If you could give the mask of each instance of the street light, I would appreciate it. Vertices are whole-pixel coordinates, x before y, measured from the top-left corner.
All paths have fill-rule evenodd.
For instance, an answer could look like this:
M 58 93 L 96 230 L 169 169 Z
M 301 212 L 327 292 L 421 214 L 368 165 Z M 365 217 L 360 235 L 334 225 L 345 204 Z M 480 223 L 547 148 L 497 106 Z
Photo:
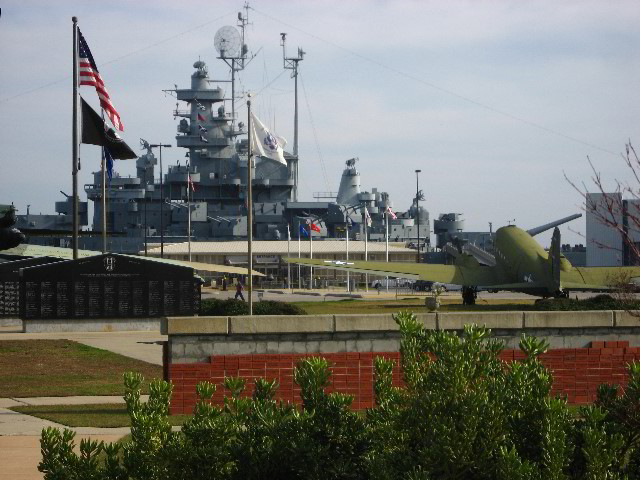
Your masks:
M 418 181 L 419 177 L 420 169 L 415 169 L 416 177 L 416 208 L 417 230 L 417 244 L 418 258 L 417 263 L 421 263 L 420 252 L 420 222 L 419 203 L 419 199 L 420 195 Z
M 163 179 L 162 156 L 162 148 L 171 148 L 171 144 L 152 144 L 148 147 L 153 148 L 159 147 L 160 174 L 160 201 L 161 205 L 160 214 L 160 223 L 161 245 L 161 258 L 163 258 L 163 249 L 164 245 L 163 238 L 163 207 L 164 203 L 163 186 Z

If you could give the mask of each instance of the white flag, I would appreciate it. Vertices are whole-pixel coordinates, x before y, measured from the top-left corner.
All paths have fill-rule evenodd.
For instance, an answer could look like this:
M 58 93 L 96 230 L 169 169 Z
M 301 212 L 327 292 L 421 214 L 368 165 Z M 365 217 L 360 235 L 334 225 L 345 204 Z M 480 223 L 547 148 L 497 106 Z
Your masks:
M 272 134 L 256 116 L 251 112 L 252 121 L 251 130 L 251 150 L 252 154 L 268 158 L 284 165 L 287 165 L 284 155 L 283 147 L 286 143 L 282 138 Z
M 366 205 L 364 208 L 364 213 L 366 222 L 368 227 L 371 227 L 372 223 L 372 220 L 367 208 L 366 209 Z

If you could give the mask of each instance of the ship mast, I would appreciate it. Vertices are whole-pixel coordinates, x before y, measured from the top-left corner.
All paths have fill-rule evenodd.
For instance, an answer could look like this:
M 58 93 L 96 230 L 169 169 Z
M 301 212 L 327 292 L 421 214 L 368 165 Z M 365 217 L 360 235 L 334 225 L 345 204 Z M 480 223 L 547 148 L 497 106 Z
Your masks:
M 294 135 L 293 154 L 296 158 L 295 185 L 295 200 L 297 201 L 298 169 L 297 165 L 298 151 L 298 65 L 301 60 L 302 62 L 305 52 L 300 48 L 298 48 L 297 55 L 296 57 L 287 57 L 286 52 L 286 37 L 287 33 L 282 32 L 281 34 L 281 44 L 283 51 L 283 65 L 285 69 L 291 70 L 291 78 L 294 78 Z
M 215 46 L 220 56 L 216 58 L 223 60 L 231 68 L 231 98 L 232 120 L 232 129 L 234 129 L 236 120 L 235 107 L 235 76 L 236 72 L 242 71 L 254 57 L 247 58 L 248 48 L 246 44 L 246 26 L 249 25 L 248 12 L 250 7 L 247 1 L 243 7 L 246 13 L 238 12 L 237 25 L 240 30 L 240 34 L 232 27 L 223 27 L 216 33 Z

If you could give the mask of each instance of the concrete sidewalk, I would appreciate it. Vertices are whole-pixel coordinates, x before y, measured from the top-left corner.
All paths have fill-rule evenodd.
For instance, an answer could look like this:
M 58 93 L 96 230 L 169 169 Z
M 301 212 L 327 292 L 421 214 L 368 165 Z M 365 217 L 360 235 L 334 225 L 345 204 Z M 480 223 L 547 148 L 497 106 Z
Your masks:
M 0 480 L 42 480 L 44 475 L 37 470 L 38 466 L 41 460 L 40 443 L 40 434 L 36 435 L 22 436 L 16 437 L 0 436 Z M 82 438 L 89 438 L 107 443 L 116 441 L 123 436 L 121 434 L 97 435 L 82 435 L 78 434 L 75 440 L 78 446 Z
M 63 428 L 69 428 L 80 434 L 116 434 L 121 436 L 129 433 L 129 427 L 109 428 L 81 427 L 69 427 L 10 410 L 11 407 L 27 405 L 43 406 L 48 405 L 73 405 L 96 404 L 124 404 L 123 396 L 74 396 L 70 397 L 41 397 L 19 398 L 0 398 L 0 436 L 20 436 L 39 435 L 42 429 L 48 426 Z M 142 395 L 141 400 L 147 402 L 148 395 Z
M 40 441 L 41 430 L 46 427 L 69 428 L 76 432 L 76 446 L 84 438 L 90 438 L 99 441 L 114 442 L 130 432 L 130 427 L 106 428 L 84 427 L 66 427 L 57 423 L 12 411 L 9 407 L 24 405 L 71 405 L 117 403 L 124 403 L 122 396 L 76 396 L 72 397 L 0 398 L 0 480 L 16 479 L 21 480 L 41 480 L 44 476 L 36 469 L 41 460 Z M 144 402 L 148 399 L 147 395 L 140 397 Z

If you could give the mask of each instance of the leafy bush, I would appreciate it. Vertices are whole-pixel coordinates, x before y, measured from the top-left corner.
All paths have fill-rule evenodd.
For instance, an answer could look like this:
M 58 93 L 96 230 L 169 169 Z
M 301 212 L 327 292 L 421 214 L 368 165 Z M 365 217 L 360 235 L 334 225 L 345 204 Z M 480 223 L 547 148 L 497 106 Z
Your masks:
M 217 299 L 206 299 L 201 302 L 201 315 L 206 316 L 236 316 L 249 314 L 248 304 L 240 300 L 230 299 L 221 300 Z M 303 315 L 307 313 L 299 306 L 284 302 L 267 300 L 253 303 L 253 311 L 254 315 Z
M 532 309 L 535 310 L 551 310 L 555 311 L 560 310 L 565 311 L 588 310 L 636 310 L 640 309 L 640 301 L 628 299 L 619 299 L 607 294 L 601 294 L 596 296 L 584 299 L 559 298 L 549 299 L 543 299 L 536 302 Z
M 423 479 L 640 479 L 640 364 L 629 365 L 630 381 L 623 393 L 614 386 L 601 386 L 596 404 L 581 409 L 578 417 L 570 413 L 564 398 L 550 398 L 551 376 L 538 359 L 548 344 L 524 335 L 519 344 L 526 359 L 507 365 L 498 358 L 503 345 L 492 338 L 488 329 L 467 326 L 461 338 L 450 332 L 427 331 L 411 313 L 396 315 L 403 336 L 401 350 L 406 389 L 392 386 L 393 361 L 382 358 L 375 359 L 375 386 L 376 406 L 363 415 L 350 411 L 351 396 L 325 392 L 331 374 L 325 358 L 309 358 L 299 362 L 294 371 L 294 381 L 301 387 L 302 409 L 275 401 L 277 382 L 257 379 L 252 398 L 241 395 L 246 386 L 241 378 L 225 378 L 225 387 L 231 394 L 220 408 L 210 403 L 216 387 L 205 381 L 196 386 L 199 399 L 193 414 L 180 431 L 172 431 L 167 421 L 171 385 L 162 381 L 151 382 L 149 402 L 140 403 L 141 375 L 125 374 L 125 399 L 132 421 L 132 440 L 124 446 L 82 440 L 79 455 L 74 452 L 74 432 L 49 428 L 42 431 L 41 443 L 43 458 L 39 468 L 47 480 L 58 479 L 229 479 Z

